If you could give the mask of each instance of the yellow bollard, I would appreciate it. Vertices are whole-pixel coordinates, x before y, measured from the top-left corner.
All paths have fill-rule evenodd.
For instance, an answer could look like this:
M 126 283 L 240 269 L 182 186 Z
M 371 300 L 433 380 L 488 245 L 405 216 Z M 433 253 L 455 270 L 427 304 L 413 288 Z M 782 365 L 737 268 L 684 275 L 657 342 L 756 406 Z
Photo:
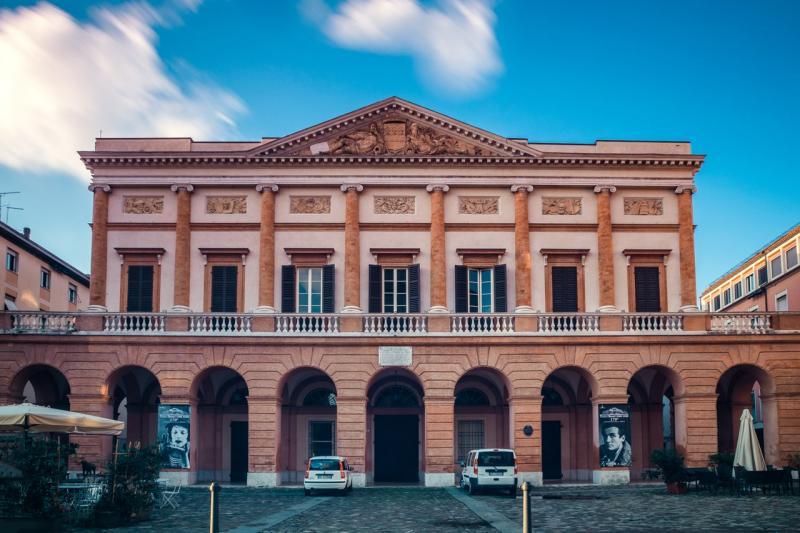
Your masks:
M 522 487 L 523 512 L 522 521 L 522 529 L 523 533 L 531 533 L 530 508 L 530 500 L 528 491 L 529 487 L 527 482 L 523 482 Z
M 217 493 L 221 490 L 220 486 L 216 482 L 212 482 L 209 488 L 211 494 L 210 498 L 210 533 L 219 533 L 219 514 Z

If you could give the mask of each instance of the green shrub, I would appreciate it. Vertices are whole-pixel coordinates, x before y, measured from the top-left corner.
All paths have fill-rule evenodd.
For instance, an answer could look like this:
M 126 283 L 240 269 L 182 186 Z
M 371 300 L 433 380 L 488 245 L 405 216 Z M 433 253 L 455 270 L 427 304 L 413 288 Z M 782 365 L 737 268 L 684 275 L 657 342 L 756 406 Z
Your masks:
M 107 476 L 108 482 L 95 509 L 95 513 L 107 514 L 112 513 L 123 523 L 142 520 L 148 518 L 152 509 L 160 494 L 160 488 L 157 482 L 163 460 L 161 452 L 157 446 L 140 448 L 130 448 L 126 452 L 118 454 L 116 461 L 110 462 L 107 468 Z
M 710 466 L 719 467 L 723 467 L 732 468 L 734 460 L 734 454 L 721 452 L 715 454 L 709 455 L 709 462 Z
M 683 455 L 678 454 L 674 449 L 656 449 L 651 452 L 650 459 L 651 463 L 658 467 L 665 483 L 677 483 L 685 480 L 686 474 Z

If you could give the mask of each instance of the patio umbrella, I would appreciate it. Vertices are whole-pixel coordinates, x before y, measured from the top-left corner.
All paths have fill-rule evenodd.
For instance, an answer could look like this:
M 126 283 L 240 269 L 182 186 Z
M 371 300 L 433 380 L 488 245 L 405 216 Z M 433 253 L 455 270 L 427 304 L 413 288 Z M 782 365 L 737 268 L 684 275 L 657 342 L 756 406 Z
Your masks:
M 749 471 L 762 471 L 766 470 L 766 466 L 765 462 L 753 423 L 753 419 L 748 409 L 745 409 L 740 418 L 740 426 L 734 461 L 734 466 L 740 466 Z
M 37 433 L 46 433 L 50 432 L 59 433 L 101 435 L 120 435 L 124 428 L 124 422 L 80 413 L 62 410 L 26 403 L 14 405 L 0 406 L 0 431 L 23 431 Z

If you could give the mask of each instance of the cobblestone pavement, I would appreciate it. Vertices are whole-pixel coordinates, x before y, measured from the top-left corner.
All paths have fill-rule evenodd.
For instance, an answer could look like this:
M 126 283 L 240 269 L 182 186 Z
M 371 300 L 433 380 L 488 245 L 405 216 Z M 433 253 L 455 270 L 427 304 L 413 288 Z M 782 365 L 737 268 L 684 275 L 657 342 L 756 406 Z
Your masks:
M 713 494 L 693 491 L 679 496 L 667 494 L 663 484 L 614 487 L 581 486 L 575 487 L 548 486 L 534 489 L 532 503 L 532 523 L 535 531 L 544 531 L 569 529 L 580 531 L 638 531 L 656 529 L 661 531 L 740 530 L 799 531 L 800 527 L 799 517 L 800 499 L 799 495 L 771 496 L 732 496 L 725 493 Z M 513 521 L 521 524 L 522 506 L 521 495 L 514 501 L 506 497 L 487 494 L 478 496 Z

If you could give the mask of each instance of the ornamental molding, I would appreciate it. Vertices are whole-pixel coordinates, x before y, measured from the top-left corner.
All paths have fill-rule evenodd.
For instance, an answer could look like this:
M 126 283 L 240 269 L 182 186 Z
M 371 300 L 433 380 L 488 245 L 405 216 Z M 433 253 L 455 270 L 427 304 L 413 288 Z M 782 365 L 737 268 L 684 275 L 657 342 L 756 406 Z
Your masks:
M 580 215 L 582 212 L 582 197 L 542 197 L 542 215 Z
M 624 200 L 624 215 L 645 216 L 652 216 L 663 215 L 663 198 L 658 197 L 648 198 L 640 198 L 626 197 Z
M 164 203 L 164 196 L 148 196 L 126 195 L 123 198 L 122 210 L 124 214 L 159 214 L 163 213 Z
M 206 196 L 206 214 L 247 214 L 247 196 Z
M 373 203 L 373 210 L 374 214 L 409 214 L 413 215 L 416 211 L 415 196 L 411 195 L 375 195 Z
M 499 214 L 499 196 L 458 196 L 458 210 L 459 214 L 479 215 L 484 215 Z
M 290 195 L 290 214 L 329 214 L 331 211 L 331 196 L 319 195 Z

